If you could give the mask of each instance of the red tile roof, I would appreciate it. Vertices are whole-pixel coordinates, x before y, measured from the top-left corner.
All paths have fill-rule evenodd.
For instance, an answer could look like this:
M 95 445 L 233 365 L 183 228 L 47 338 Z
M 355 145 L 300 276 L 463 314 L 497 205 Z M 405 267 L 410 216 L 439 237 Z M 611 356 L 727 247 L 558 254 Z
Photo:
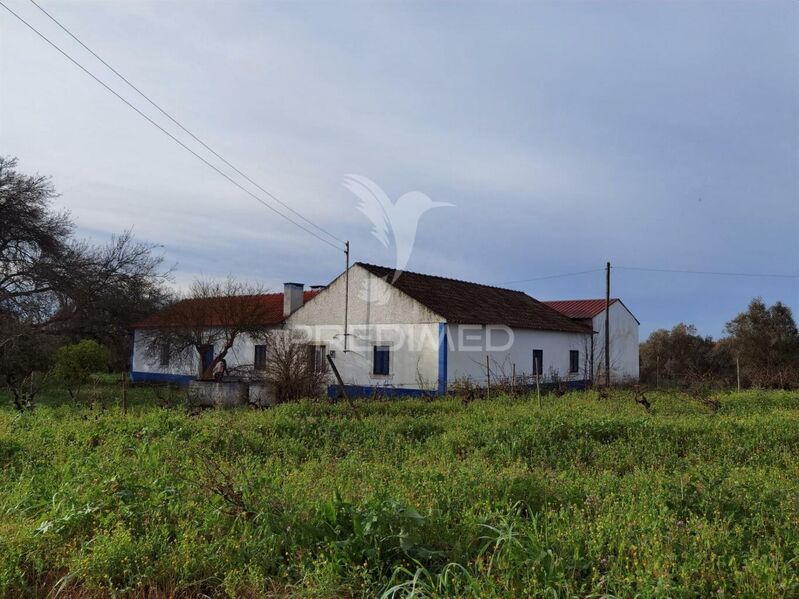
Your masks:
M 266 326 L 280 324 L 284 319 L 283 311 L 284 293 L 278 293 L 238 296 L 232 299 L 242 302 L 263 302 L 263 322 L 258 323 Z M 154 328 L 168 326 L 173 323 L 170 318 L 171 306 L 135 324 L 131 328 Z M 176 305 L 184 305 L 189 302 L 205 302 L 206 306 L 200 313 L 206 312 L 207 316 L 206 326 L 219 326 L 224 324 L 221 320 L 221 316 L 213 312 L 212 303 L 223 298 L 204 298 L 202 299 L 187 299 L 179 301 Z M 318 294 L 318 290 L 304 291 L 304 302 L 308 301 Z
M 591 328 L 585 324 L 572 320 L 522 292 L 437 276 L 401 271 L 395 281 L 395 270 L 388 268 L 359 262 L 358 264 L 374 275 L 384 279 L 390 284 L 443 317 L 451 324 L 493 324 L 526 329 L 563 331 L 581 333 L 591 333 Z
M 578 319 L 587 318 L 591 318 L 605 311 L 605 299 L 580 299 L 576 300 L 565 300 L 543 301 L 544 304 L 571 318 Z M 610 298 L 610 304 L 617 302 L 619 298 Z
M 572 319 L 590 319 L 604 312 L 605 308 L 605 299 L 578 299 L 576 300 L 560 300 L 544 301 L 543 303 Z M 610 298 L 610 305 L 618 302 L 639 322 L 619 298 Z

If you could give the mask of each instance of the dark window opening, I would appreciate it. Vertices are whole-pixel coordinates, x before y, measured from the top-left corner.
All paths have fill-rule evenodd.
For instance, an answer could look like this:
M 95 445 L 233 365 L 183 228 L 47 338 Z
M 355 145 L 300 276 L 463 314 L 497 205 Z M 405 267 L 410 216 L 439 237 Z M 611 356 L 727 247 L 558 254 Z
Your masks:
M 390 347 L 387 345 L 374 346 L 373 363 L 373 374 L 378 375 L 388 375 L 390 368 L 389 360 L 390 352 Z
M 570 350 L 569 357 L 569 361 L 570 365 L 569 372 L 572 373 L 579 373 L 579 350 Z
M 205 372 L 210 366 L 214 359 L 214 349 L 212 345 L 204 345 L 200 347 L 201 363 L 201 374 L 204 374 Z
M 267 346 L 265 345 L 254 345 L 254 368 L 257 370 L 263 370 L 266 368 Z
M 326 372 L 327 368 L 326 355 L 326 345 L 312 345 L 309 349 L 309 357 L 313 371 L 317 373 Z
M 170 360 L 170 346 L 166 343 L 161 345 L 160 350 L 160 358 L 159 363 L 161 367 L 169 366 Z
M 533 375 L 540 376 L 543 372 L 543 350 L 537 349 L 533 349 L 533 364 L 532 362 L 533 369 Z

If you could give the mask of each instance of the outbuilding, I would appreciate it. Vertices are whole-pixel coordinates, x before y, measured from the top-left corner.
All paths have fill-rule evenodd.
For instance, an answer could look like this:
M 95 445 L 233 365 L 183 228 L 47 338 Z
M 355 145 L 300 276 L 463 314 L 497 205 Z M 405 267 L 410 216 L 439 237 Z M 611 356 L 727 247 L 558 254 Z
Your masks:
M 619 298 L 610 298 L 608 305 L 610 356 L 610 378 L 612 383 L 633 383 L 639 381 L 639 321 Z M 545 301 L 546 305 L 574 320 L 590 326 L 595 332 L 592 345 L 591 364 L 596 380 L 603 380 L 605 367 L 605 323 L 606 299 L 578 299 Z

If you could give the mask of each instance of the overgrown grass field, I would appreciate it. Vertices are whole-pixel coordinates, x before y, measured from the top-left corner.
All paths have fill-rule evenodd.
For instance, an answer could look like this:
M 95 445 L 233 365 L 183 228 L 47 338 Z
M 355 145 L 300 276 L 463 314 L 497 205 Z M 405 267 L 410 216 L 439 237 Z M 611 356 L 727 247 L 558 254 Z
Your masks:
M 127 414 L 120 408 L 115 385 L 105 389 L 107 408 L 69 405 L 65 392 L 54 389 L 32 412 L 17 413 L 6 396 L 0 409 L 0 596 L 132 597 L 421 597 L 628 596 L 727 597 L 799 596 L 799 395 L 786 392 L 751 392 L 715 395 L 718 405 L 700 403 L 680 394 L 650 393 L 651 413 L 622 391 L 604 400 L 590 392 L 546 397 L 541 408 L 531 397 L 462 403 L 459 399 L 359 403 L 356 418 L 346 404 L 303 403 L 266 410 L 213 410 L 193 415 L 181 407 L 160 407 L 151 389 L 133 389 Z

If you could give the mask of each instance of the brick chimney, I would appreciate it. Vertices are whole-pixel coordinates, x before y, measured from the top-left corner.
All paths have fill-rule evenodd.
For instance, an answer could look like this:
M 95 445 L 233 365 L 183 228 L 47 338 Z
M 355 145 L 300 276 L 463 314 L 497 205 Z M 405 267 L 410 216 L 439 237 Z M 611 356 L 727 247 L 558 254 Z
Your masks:
M 293 313 L 303 305 L 304 299 L 304 283 L 299 283 L 288 282 L 284 284 L 284 293 L 283 316 L 286 317 Z

